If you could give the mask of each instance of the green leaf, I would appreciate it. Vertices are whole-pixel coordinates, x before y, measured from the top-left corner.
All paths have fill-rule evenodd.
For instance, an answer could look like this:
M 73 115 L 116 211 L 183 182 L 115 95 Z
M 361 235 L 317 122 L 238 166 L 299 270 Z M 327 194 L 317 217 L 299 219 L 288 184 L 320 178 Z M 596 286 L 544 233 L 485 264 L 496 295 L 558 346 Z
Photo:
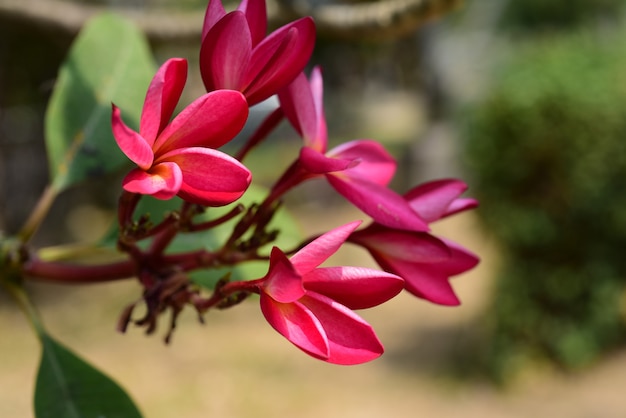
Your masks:
M 36 418 L 140 418 L 141 414 L 125 391 L 108 377 L 93 367 L 43 332 L 41 336 L 43 351 L 36 383 L 34 405 Z
M 55 190 L 60 191 L 89 178 L 99 177 L 116 170 L 129 162 L 117 146 L 111 131 L 111 102 L 120 107 L 127 123 L 132 126 L 138 125 L 146 90 L 155 72 L 155 64 L 146 39 L 132 23 L 112 14 L 102 14 L 89 21 L 79 34 L 59 72 L 57 81 L 46 112 L 45 132 L 52 183 Z

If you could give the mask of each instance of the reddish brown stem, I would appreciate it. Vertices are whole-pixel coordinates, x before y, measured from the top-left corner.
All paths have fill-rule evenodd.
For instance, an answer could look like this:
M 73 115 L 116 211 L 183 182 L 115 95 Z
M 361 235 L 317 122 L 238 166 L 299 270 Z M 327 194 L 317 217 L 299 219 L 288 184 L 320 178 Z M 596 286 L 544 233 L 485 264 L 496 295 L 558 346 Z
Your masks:
M 133 277 L 136 273 L 136 264 L 131 260 L 127 260 L 119 262 L 107 264 L 89 265 L 79 265 L 44 261 L 36 257 L 31 257 L 22 267 L 22 273 L 27 277 L 35 280 L 73 284 L 80 284 L 112 281 L 125 279 Z

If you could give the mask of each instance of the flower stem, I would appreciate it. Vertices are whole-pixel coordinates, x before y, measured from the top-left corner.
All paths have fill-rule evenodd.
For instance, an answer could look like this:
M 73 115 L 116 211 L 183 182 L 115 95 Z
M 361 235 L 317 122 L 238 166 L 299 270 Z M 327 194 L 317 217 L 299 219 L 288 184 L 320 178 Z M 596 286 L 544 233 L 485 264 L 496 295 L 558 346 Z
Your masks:
M 79 265 L 45 261 L 33 256 L 24 263 L 21 270 L 24 275 L 35 280 L 71 284 L 80 284 L 101 282 L 119 280 L 130 278 L 134 276 L 136 272 L 136 264 L 131 260 L 126 260 L 119 262 L 107 264 L 89 265 Z
M 38 229 L 51 207 L 58 193 L 58 191 L 52 185 L 48 185 L 44 190 L 31 214 L 21 229 L 17 236 L 21 242 L 25 243 L 29 241 Z

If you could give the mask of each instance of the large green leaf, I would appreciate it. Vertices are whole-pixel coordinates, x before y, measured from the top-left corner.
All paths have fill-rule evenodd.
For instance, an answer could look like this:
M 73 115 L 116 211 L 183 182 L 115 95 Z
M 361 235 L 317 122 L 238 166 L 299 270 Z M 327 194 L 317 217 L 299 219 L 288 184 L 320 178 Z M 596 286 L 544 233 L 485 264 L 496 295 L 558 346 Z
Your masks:
M 59 72 L 57 82 L 46 113 L 45 133 L 53 187 L 58 191 L 89 178 L 101 176 L 119 168 L 129 161 L 118 148 L 111 132 L 110 120 L 112 101 L 121 108 L 126 122 L 137 127 L 146 90 L 155 71 L 155 64 L 145 37 L 130 22 L 112 14 L 102 14 L 89 21 L 78 36 Z
M 139 418 L 141 414 L 125 391 L 108 377 L 93 367 L 43 332 L 41 336 L 43 351 L 36 384 L 34 402 L 35 414 L 36 418 Z

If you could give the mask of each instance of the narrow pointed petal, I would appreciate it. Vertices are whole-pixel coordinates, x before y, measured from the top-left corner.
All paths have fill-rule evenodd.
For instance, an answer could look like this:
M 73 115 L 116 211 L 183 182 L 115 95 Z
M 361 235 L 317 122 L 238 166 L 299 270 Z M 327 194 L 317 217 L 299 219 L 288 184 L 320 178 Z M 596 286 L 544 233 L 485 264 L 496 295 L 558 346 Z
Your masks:
M 397 164 L 395 160 L 385 149 L 380 143 L 370 140 L 354 140 L 343 144 L 330 150 L 326 155 L 333 158 L 357 161 L 360 163 L 350 170 L 350 177 L 362 179 L 383 186 L 387 186 L 395 174 Z
M 475 208 L 479 206 L 478 200 L 473 198 L 456 198 L 450 205 L 447 210 L 442 216 L 442 218 L 467 210 Z
M 297 272 L 290 261 L 282 251 L 276 247 L 273 247 L 270 257 L 270 266 L 262 287 L 264 292 L 278 302 L 283 303 L 288 303 L 293 302 L 301 298 L 305 294 L 305 290 L 303 286 L 302 277 Z
M 427 222 L 433 222 L 447 215 L 451 206 L 463 192 L 467 189 L 467 185 L 462 181 L 454 179 L 444 179 L 425 183 L 414 188 L 405 194 L 405 198 L 416 212 Z M 460 207 L 455 209 L 455 213 L 462 209 L 471 207 L 472 202 L 466 201 Z
M 414 295 L 440 305 L 453 306 L 459 305 L 460 302 L 449 282 L 450 281 L 451 271 L 455 266 L 453 261 L 450 266 L 449 261 L 445 261 L 438 263 L 418 263 L 405 260 L 394 259 L 376 252 L 371 252 L 372 256 L 376 261 L 384 270 L 402 277 L 405 281 L 405 289 Z M 463 266 L 469 266 L 464 263 Z
M 152 80 L 147 92 L 140 120 L 140 132 L 152 147 L 157 137 L 167 124 L 171 118 L 182 93 L 186 82 L 188 67 L 187 60 L 180 58 L 174 58 L 168 60 L 161 66 Z
M 329 268 L 318 268 L 303 277 L 306 289 L 328 297 L 351 309 L 364 309 L 374 307 L 391 299 L 404 289 L 404 280 L 395 275 L 372 269 L 357 267 L 331 267 Z
M 121 110 L 112 104 L 112 114 L 111 118 L 112 128 L 112 132 L 119 147 L 126 156 L 134 163 L 138 165 L 141 169 L 146 170 L 152 166 L 153 160 L 153 153 L 152 149 L 146 140 L 140 135 L 125 124 L 121 118 Z
M 349 241 L 361 245 L 370 250 L 390 259 L 399 260 L 416 263 L 438 263 L 450 260 L 452 256 L 451 248 L 442 240 L 428 233 L 397 230 L 387 228 L 374 224 L 362 230 L 357 231 L 350 236 Z
M 238 8 L 241 11 L 245 14 L 250 30 L 252 42 L 252 47 L 254 47 L 261 42 L 266 35 L 267 31 L 267 13 L 265 0 L 242 0 Z
M 165 162 L 155 165 L 148 172 L 137 169 L 132 170 L 123 180 L 123 188 L 130 192 L 151 195 L 156 198 L 166 200 L 172 198 L 179 192 L 182 182 L 182 174 L 180 168 L 174 163 Z
M 310 144 L 316 149 L 318 149 L 322 152 L 326 152 L 328 139 L 327 138 L 327 127 L 324 110 L 323 99 L 323 82 L 321 70 L 319 66 L 313 68 L 310 79 L 310 85 L 313 96 L 317 118 L 317 135 L 313 144 Z
M 397 272 L 405 279 L 405 289 L 409 292 L 416 296 L 430 301 L 437 304 L 448 306 L 456 306 L 460 305 L 460 301 L 451 285 L 449 281 L 449 277 L 438 268 L 436 264 L 430 265 L 411 266 L 403 263 L 398 263 L 394 266 L 401 271 Z
M 330 158 L 319 152 L 306 146 L 301 149 L 299 159 L 302 167 L 311 173 L 318 174 L 323 174 L 342 171 L 352 168 L 359 164 L 361 161 L 348 159 L 334 158 Z
M 216 23 L 202 43 L 200 51 L 200 69 L 203 82 L 208 92 L 221 89 L 228 89 L 243 91 L 244 87 L 244 75 L 248 70 L 252 52 L 252 44 L 250 30 L 245 16 L 242 12 L 236 11 L 228 14 Z
M 194 147 L 175 150 L 162 156 L 161 160 L 175 163 L 179 166 L 183 176 L 179 196 L 187 201 L 208 206 L 221 206 L 231 203 L 239 198 L 247 189 L 251 180 L 251 173 L 243 164 L 223 152 L 207 148 Z
M 321 153 L 325 153 L 327 148 L 327 130 L 323 110 L 322 87 L 321 74 L 317 67 L 312 74 L 310 83 L 306 78 L 305 74 L 301 73 L 286 87 L 280 90 L 278 94 L 281 105 L 287 117 L 291 124 L 302 137 L 304 141 L 304 145 L 313 149 Z
M 304 306 L 297 302 L 286 304 L 280 303 L 274 300 L 268 295 L 261 293 L 260 298 L 260 304 L 263 315 L 271 326 L 293 344 L 310 355 L 323 360 L 327 359 L 329 355 L 329 349 L 325 334 L 319 320 Z
M 480 258 L 462 246 L 452 241 L 443 238 L 443 242 L 451 249 L 451 258 L 444 263 L 442 267 L 448 275 L 453 276 L 467 271 L 475 267 L 480 262 Z
M 336 364 L 351 365 L 364 363 L 378 358 L 384 351 L 383 346 L 370 325 L 349 309 L 327 297 L 313 292 L 307 292 L 306 296 L 299 301 L 314 314 L 321 324 L 326 334 L 329 350 L 329 356 L 325 361 Z
M 312 54 L 315 41 L 315 26 L 311 17 L 305 17 L 280 28 L 268 36 L 254 48 L 251 58 L 248 73 L 244 82 L 244 93 L 251 106 L 268 98 L 293 81 L 298 74 L 304 69 Z
M 281 107 L 294 129 L 303 137 L 305 146 L 310 146 L 320 152 L 326 152 L 311 145 L 317 135 L 317 115 L 313 98 L 310 86 L 305 74 L 302 72 L 288 85 L 279 91 L 278 96 Z
M 309 273 L 322 263 L 337 251 L 354 230 L 361 224 L 361 221 L 354 221 L 327 232 L 314 240 L 301 249 L 289 259 L 299 274 L 303 275 Z
M 222 0 L 209 0 L 205 15 L 202 32 L 202 40 L 204 40 L 210 30 L 220 19 L 226 15 L 226 12 L 221 1 Z
M 236 91 L 228 90 L 220 90 L 203 95 L 188 106 L 167 126 L 157 140 L 153 148 L 157 157 L 173 150 L 189 147 L 202 147 L 217 148 L 225 144 L 241 131 L 248 117 L 248 106 L 242 94 Z
M 326 175 L 328 181 L 334 189 L 354 205 L 379 223 L 392 228 L 415 231 L 428 231 L 429 227 L 411 208 L 408 204 L 402 197 L 386 187 L 359 179 L 350 178 L 348 173 L 352 170 L 348 170 L 338 173 L 334 173 Z

